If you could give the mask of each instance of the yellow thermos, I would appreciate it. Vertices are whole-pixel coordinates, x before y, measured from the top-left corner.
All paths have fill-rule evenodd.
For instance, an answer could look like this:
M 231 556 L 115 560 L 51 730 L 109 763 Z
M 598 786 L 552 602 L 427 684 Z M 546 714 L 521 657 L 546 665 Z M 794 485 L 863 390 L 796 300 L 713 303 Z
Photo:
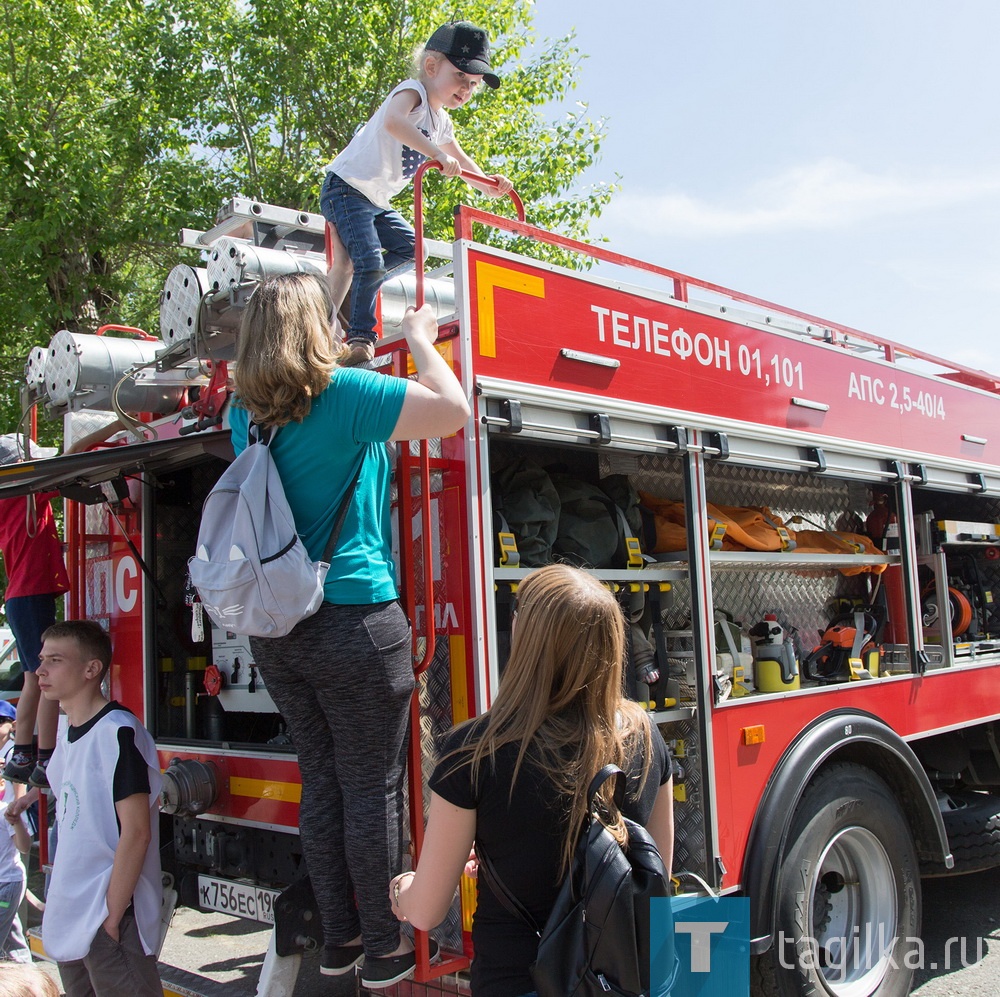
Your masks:
M 798 664 L 792 643 L 786 639 L 783 628 L 778 624 L 776 614 L 769 613 L 749 631 L 751 637 L 755 639 L 753 651 L 755 684 L 758 691 L 763 693 L 795 690 L 800 688 L 800 680 Z

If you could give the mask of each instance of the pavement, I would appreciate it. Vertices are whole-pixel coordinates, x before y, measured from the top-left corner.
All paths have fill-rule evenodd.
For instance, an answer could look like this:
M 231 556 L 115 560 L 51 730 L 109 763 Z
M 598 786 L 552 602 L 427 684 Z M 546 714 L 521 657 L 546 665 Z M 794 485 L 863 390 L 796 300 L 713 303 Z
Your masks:
M 1000 990 L 1000 868 L 983 873 L 923 881 L 923 947 L 921 965 L 914 978 L 913 997 L 996 997 Z M 179 908 L 175 914 L 161 954 L 161 974 L 166 981 L 184 984 L 185 978 L 174 971 L 197 975 L 199 989 L 190 988 L 199 997 L 254 997 L 271 933 L 269 926 L 219 913 Z M 319 974 L 318 955 L 304 956 L 293 997 L 358 997 L 359 991 L 354 977 L 327 978 Z M 408 997 L 411 989 L 401 986 L 380 992 L 387 997 Z M 32 888 L 41 894 L 41 877 L 36 871 L 28 880 Z M 40 922 L 40 913 L 29 909 L 29 927 Z M 55 966 L 43 963 L 42 968 L 60 982 Z M 439 993 L 456 994 L 456 988 L 442 982 Z
M 255 997 L 272 930 L 269 925 L 216 912 L 177 907 L 161 950 L 159 967 L 166 993 L 189 997 Z M 371 992 L 361 989 L 354 973 L 332 978 L 320 974 L 318 952 L 302 956 L 293 997 L 366 997 Z M 453 979 L 444 979 L 424 987 L 402 984 L 376 992 L 387 997 L 442 997 L 468 992 L 467 986 L 462 991 Z M 44 879 L 39 870 L 36 852 L 32 857 L 32 870 L 29 876 L 29 888 L 40 897 L 44 890 Z M 40 967 L 62 987 L 57 967 L 53 963 L 39 962 Z M 41 924 L 41 913 L 28 906 L 28 931 Z
M 1000 868 L 984 872 L 923 881 L 923 953 L 922 966 L 916 971 L 912 997 L 996 997 L 1000 990 Z
M 216 912 L 203 912 L 180 906 L 175 912 L 160 955 L 160 973 L 164 982 L 201 997 L 255 997 L 262 966 L 271 936 L 271 926 Z M 295 987 L 294 997 L 356 997 L 358 991 L 355 978 L 350 974 L 336 979 L 320 975 L 318 954 L 304 955 Z M 44 890 L 43 877 L 37 870 L 37 855 L 33 855 L 28 887 L 40 897 Z M 28 906 L 28 930 L 40 926 L 42 913 Z M 44 961 L 37 964 L 61 985 L 56 965 Z

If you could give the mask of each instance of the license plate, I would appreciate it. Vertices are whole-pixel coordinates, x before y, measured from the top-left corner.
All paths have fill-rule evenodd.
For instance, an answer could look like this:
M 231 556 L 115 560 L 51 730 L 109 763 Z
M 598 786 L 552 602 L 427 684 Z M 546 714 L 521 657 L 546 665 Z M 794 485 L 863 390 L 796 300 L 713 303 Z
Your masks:
M 280 895 L 278 891 L 206 876 L 198 876 L 199 906 L 203 909 L 213 910 L 248 919 L 270 924 L 274 924 L 274 901 Z

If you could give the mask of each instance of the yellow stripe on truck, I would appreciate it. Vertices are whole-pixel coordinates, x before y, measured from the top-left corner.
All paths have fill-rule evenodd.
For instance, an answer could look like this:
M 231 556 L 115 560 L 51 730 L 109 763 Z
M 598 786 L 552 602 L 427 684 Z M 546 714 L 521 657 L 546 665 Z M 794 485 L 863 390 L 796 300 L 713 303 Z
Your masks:
M 301 784 L 233 776 L 229 781 L 229 791 L 233 795 L 255 798 L 268 799 L 291 803 L 299 803 L 301 799 Z

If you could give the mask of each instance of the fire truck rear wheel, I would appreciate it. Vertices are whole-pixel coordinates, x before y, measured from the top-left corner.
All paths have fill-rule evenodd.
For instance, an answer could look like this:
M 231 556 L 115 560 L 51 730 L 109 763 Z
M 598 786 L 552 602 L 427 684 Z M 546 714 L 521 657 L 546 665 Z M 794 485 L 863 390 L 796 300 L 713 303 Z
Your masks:
M 786 853 L 778 877 L 774 943 L 769 951 L 754 959 L 754 997 L 906 997 L 920 951 L 921 898 L 918 863 L 908 822 L 886 783 L 870 769 L 856 764 L 836 764 L 819 773 L 805 791 L 793 816 Z
M 949 870 L 940 862 L 923 864 L 921 874 L 925 878 L 973 873 L 990 869 L 1000 866 L 1000 795 L 975 792 L 957 791 L 949 794 L 954 808 L 944 812 L 942 816 L 954 862 L 953 867 Z

